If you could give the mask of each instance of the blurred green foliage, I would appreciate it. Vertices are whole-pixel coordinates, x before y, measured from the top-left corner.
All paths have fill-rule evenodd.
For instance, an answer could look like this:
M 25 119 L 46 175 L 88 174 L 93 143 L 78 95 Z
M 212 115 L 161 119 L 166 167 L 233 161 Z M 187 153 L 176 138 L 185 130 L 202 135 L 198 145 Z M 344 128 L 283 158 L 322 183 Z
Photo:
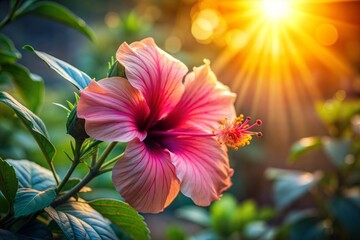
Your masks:
M 203 226 L 205 230 L 194 236 L 187 236 L 182 239 L 190 238 L 199 240 L 206 239 L 267 239 L 272 236 L 273 228 L 265 222 L 277 216 L 275 210 L 269 207 L 261 207 L 257 206 L 256 202 L 252 200 L 247 200 L 239 203 L 233 195 L 229 194 L 225 194 L 218 202 L 213 203 L 208 211 L 202 208 L 193 206 L 187 206 L 177 209 L 176 214 L 179 217 L 193 222 Z M 171 232 L 174 230 L 168 230 Z
M 333 170 L 309 172 L 275 169 L 268 169 L 267 176 L 274 181 L 273 190 L 275 202 L 279 210 L 285 209 L 306 196 L 310 196 L 313 202 L 312 207 L 288 213 L 277 233 L 276 239 L 356 239 L 360 234 L 359 228 L 360 220 L 360 138 L 359 130 L 360 121 L 360 99 L 347 99 L 343 91 L 339 91 L 334 98 L 316 105 L 317 113 L 328 129 L 329 136 L 317 136 L 305 138 L 295 142 L 291 150 L 290 159 L 293 163 L 301 160 L 301 156 L 312 150 L 321 149 L 333 166 Z

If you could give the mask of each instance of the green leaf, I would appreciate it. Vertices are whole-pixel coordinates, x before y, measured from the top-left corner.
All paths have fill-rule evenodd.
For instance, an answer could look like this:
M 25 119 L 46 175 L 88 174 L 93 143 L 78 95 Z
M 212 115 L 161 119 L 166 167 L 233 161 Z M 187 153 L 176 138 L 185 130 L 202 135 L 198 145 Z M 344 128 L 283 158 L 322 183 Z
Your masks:
M 329 228 L 329 224 L 324 220 L 320 218 L 316 217 L 308 217 L 310 218 L 305 218 L 297 222 L 290 227 L 290 237 L 287 238 L 293 240 L 315 239 L 330 239 L 329 232 L 331 232 L 331 229 L 327 229 Z
M 195 240 L 224 240 L 224 238 L 220 238 L 217 234 L 210 229 L 208 231 L 207 229 L 202 231 L 199 233 L 195 235 L 197 236 L 191 237 L 188 239 Z
M 29 130 L 38 144 L 44 155 L 49 165 L 53 163 L 51 163 L 55 153 L 55 148 L 49 139 L 47 131 L 45 125 L 40 118 L 33 113 L 13 98 L 12 96 L 5 92 L 0 92 L 0 101 L 4 103 L 8 106 L 15 111 L 16 114 L 21 120 Z
M 286 217 L 284 226 L 287 226 L 287 235 L 291 235 L 282 238 L 281 239 L 293 239 L 297 240 L 308 239 L 330 239 L 329 232 L 330 234 L 333 230 L 329 221 L 329 219 L 325 219 L 318 213 L 316 209 L 307 209 L 303 210 L 295 211 L 289 213 Z M 276 238 L 276 239 L 280 239 L 280 238 Z
M 82 33 L 90 39 L 94 39 L 94 34 L 89 26 L 86 25 L 85 21 L 80 18 L 73 13 L 69 10 L 61 5 L 53 2 L 45 1 L 41 1 L 30 4 L 24 5 L 15 12 L 14 18 L 17 18 L 21 16 L 26 14 L 30 14 L 47 18 L 66 25 L 75 29 Z
M 7 161 L 10 165 L 14 167 L 18 180 L 19 184 L 19 188 L 30 188 L 41 191 L 44 191 L 50 188 L 56 188 L 56 183 L 51 172 L 47 169 L 42 167 L 35 163 L 27 160 L 14 160 L 8 159 Z
M 316 109 L 319 116 L 322 120 L 327 126 L 330 134 L 337 137 L 342 136 L 348 136 L 351 126 L 351 118 L 355 115 L 360 112 L 360 103 L 359 99 L 346 99 L 346 92 L 339 90 L 335 95 L 333 99 L 328 100 L 325 102 L 319 103 L 316 105 Z
M 257 215 L 257 219 L 265 221 L 266 220 L 268 220 L 276 216 L 276 211 L 272 208 L 268 207 L 264 207 L 259 210 Z
M 17 217 L 29 215 L 33 213 L 43 209 L 48 206 L 55 200 L 56 196 L 56 191 L 53 189 L 48 189 L 44 191 L 39 191 L 34 189 L 28 188 L 19 188 L 19 189 L 16 196 L 14 207 L 14 216 Z
M 50 240 L 54 239 L 51 231 L 48 226 L 41 222 L 36 220 L 32 220 L 22 227 L 21 228 L 17 233 L 17 234 L 21 234 L 24 236 L 30 237 L 34 240 Z M 22 238 L 21 238 L 19 239 L 24 239 Z
M 81 182 L 81 179 L 79 178 L 72 178 L 70 179 L 69 179 L 62 189 L 63 192 L 68 191 L 72 189 L 74 187 L 79 183 Z M 86 186 L 85 186 L 78 192 L 87 192 L 91 191 L 91 188 L 90 188 Z
M 244 233 L 245 239 L 254 240 L 260 239 L 264 240 L 273 239 L 274 231 L 273 229 L 270 229 L 270 227 L 266 225 L 267 224 L 263 221 L 254 221 L 247 224 L 244 229 Z
M 117 238 L 115 234 L 101 214 L 94 210 L 89 204 L 82 202 L 68 202 L 60 206 L 55 209 L 51 207 L 44 208 L 49 215 L 58 225 L 61 229 L 67 239 L 82 239 L 86 240 L 99 239 L 107 239 L 112 240 Z
M 127 234 L 134 239 L 150 239 L 149 233 L 150 233 L 149 229 L 148 229 L 143 217 L 139 215 L 137 211 L 128 205 L 128 204 L 118 200 L 112 199 L 99 199 L 89 202 L 89 203 L 96 211 L 100 212 L 103 216 L 107 218 Z
M 266 172 L 266 176 L 270 179 L 274 180 L 273 190 L 276 206 L 278 209 L 282 209 L 286 207 L 293 202 L 304 195 L 312 189 L 318 182 L 321 178 L 321 174 L 313 174 L 308 172 L 279 169 L 273 168 L 269 168 Z
M 203 208 L 195 206 L 190 206 L 192 205 L 188 206 L 185 206 L 180 208 L 176 210 L 176 216 L 180 218 L 185 219 L 198 224 L 205 227 L 209 227 L 210 225 L 210 216 L 208 211 L 207 211 Z
M 172 225 L 166 228 L 166 230 L 165 235 L 166 233 L 166 239 L 177 240 L 184 240 L 188 239 L 186 235 L 186 234 L 185 230 L 181 227 L 176 225 Z
M 16 15 L 16 14 L 21 12 L 27 9 L 33 4 L 37 1 L 40 1 L 38 0 L 26 0 L 26 2 L 25 0 L 17 10 L 14 15 Z M 13 20 L 15 17 L 17 16 L 13 16 Z M 17 1 L 19 0 L 14 0 Z
M 321 138 L 317 137 L 306 137 L 308 138 L 303 138 L 293 144 L 291 148 L 290 157 L 289 157 L 292 162 L 296 161 L 299 157 L 301 155 L 308 152 L 313 149 L 320 147 L 322 144 Z
M 0 158 L 0 190 L 1 192 L 4 196 L 9 204 L 10 208 L 12 209 L 18 187 L 18 181 L 14 168 L 5 161 L 4 160 Z
M 10 9 L 13 9 L 16 5 L 18 1 L 16 0 L 10 0 Z
M 289 224 L 287 225 L 292 225 L 305 219 L 312 218 L 319 218 L 319 214 L 316 209 L 311 209 L 311 208 L 309 209 L 297 210 L 289 212 L 286 217 L 284 221 L 284 223 Z
M 255 220 L 257 216 L 257 208 L 256 203 L 252 200 L 247 200 L 238 206 L 234 212 L 234 223 L 237 229 L 241 230 L 242 229 L 250 222 Z
M 341 167 L 345 165 L 345 161 L 346 157 L 350 152 L 351 148 L 351 139 L 336 139 L 327 137 L 323 137 L 323 147 L 325 152 L 332 162 L 334 164 L 339 167 Z
M 43 98 L 43 93 L 44 87 L 42 79 L 40 76 L 33 74 L 25 67 L 19 64 L 2 64 L 2 70 L 10 74 L 15 85 L 21 96 L 25 101 L 27 106 L 31 111 L 36 112 L 40 106 L 42 102 Z M 31 92 L 31 94 L 28 93 Z
M 21 55 L 16 48 L 15 48 L 13 43 L 9 38 L 2 34 L 0 34 L 0 63 L 14 63 L 19 59 L 21 58 Z
M 332 99 L 328 100 L 325 102 L 320 102 L 316 104 L 316 110 L 318 115 L 324 123 L 329 124 L 331 124 L 335 122 L 340 117 L 341 113 L 341 109 L 344 98 L 342 97 L 336 97 L 336 96 Z
M 8 201 L 5 198 L 1 192 L 0 193 L 0 215 L 6 215 L 9 211 L 8 205 Z
M 68 191 L 72 189 L 74 187 L 79 183 L 81 182 L 81 179 L 79 178 L 72 178 L 70 179 L 69 179 L 62 189 L 62 191 Z
M 39 51 L 34 50 L 32 47 L 27 45 L 28 46 L 24 46 L 24 48 L 34 53 L 40 58 L 52 69 L 65 79 L 74 85 L 77 89 L 82 89 L 86 88 L 91 81 L 91 78 L 85 73 L 67 63 L 52 56 L 46 53 Z
M 18 239 L 25 240 L 34 240 L 34 238 L 25 236 L 20 234 L 14 233 L 10 231 L 2 229 L 0 229 L 0 235 L 1 239 L 8 240 L 20 240 Z
M 211 223 L 212 229 L 216 232 L 221 236 L 226 237 L 230 236 L 234 230 L 234 214 L 237 206 L 237 202 L 235 198 L 231 195 L 227 194 L 223 194 L 225 195 L 218 201 L 212 204 L 210 208 L 211 218 Z
M 340 224 L 341 224 L 346 231 L 351 237 L 348 239 L 356 239 L 360 234 L 360 230 L 359 226 L 360 220 L 360 207 L 356 202 L 349 198 L 345 198 L 339 197 L 331 200 L 330 207 L 331 211 Z
M 12 80 L 12 76 L 8 73 L 0 70 L 0 85 L 10 85 L 9 82 L 10 84 Z

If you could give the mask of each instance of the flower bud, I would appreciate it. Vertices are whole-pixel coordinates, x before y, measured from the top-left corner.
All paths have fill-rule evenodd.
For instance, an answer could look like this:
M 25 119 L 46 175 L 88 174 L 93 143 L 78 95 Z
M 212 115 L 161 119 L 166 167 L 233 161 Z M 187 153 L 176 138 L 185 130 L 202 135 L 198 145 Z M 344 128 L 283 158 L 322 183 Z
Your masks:
M 77 107 L 73 108 L 68 117 L 66 126 L 67 128 L 67 133 L 77 140 L 84 140 L 89 137 L 85 130 L 85 120 L 77 117 L 76 111 Z
M 107 77 L 121 77 L 126 78 L 125 69 L 126 68 L 117 61 L 115 61 L 112 66 L 111 66 L 107 75 Z

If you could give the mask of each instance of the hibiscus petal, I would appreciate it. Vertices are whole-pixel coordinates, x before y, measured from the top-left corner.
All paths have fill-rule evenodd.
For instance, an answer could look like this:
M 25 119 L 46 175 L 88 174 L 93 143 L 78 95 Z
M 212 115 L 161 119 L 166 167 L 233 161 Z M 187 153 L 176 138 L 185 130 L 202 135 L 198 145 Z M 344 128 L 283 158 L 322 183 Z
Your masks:
M 146 102 L 139 91 L 131 86 L 127 80 L 122 78 L 115 77 L 101 80 L 98 82 L 92 81 L 87 88 L 81 91 L 81 95 L 77 109 L 77 114 L 79 118 L 85 119 L 85 129 L 88 135 L 96 139 L 104 141 L 112 141 L 127 142 L 137 137 L 142 141 L 146 136 L 146 132 L 142 129 L 145 121 L 150 112 Z
M 221 145 L 212 137 L 197 137 L 181 136 L 177 137 L 173 136 L 167 136 L 164 140 L 164 144 L 171 153 L 171 159 L 176 168 L 176 174 L 181 183 L 181 192 L 192 199 L 197 205 L 204 206 L 208 206 L 211 202 L 220 198 L 224 190 L 231 186 L 231 178 L 233 171 L 229 166 L 227 151 L 225 146 Z
M 136 209 L 141 212 L 148 213 L 157 213 L 163 211 L 164 208 L 169 205 L 178 194 L 180 187 L 179 181 L 176 176 L 174 167 L 171 162 L 169 153 L 159 146 L 148 146 L 143 142 L 135 139 L 128 144 L 128 145 L 123 158 L 117 162 L 113 169 L 112 176 L 113 182 L 117 190 L 124 199 L 127 202 Z
M 117 59 L 125 68 L 126 75 L 131 85 L 140 91 L 146 100 L 151 110 L 151 118 L 148 124 L 150 126 L 155 122 L 168 114 L 178 102 L 183 92 L 184 88 L 182 80 L 188 70 L 184 64 L 157 47 L 152 38 L 147 38 L 139 42 L 135 42 L 129 45 L 127 43 L 123 43 L 119 48 L 116 54 Z
M 208 60 L 205 64 L 195 69 L 185 77 L 185 90 L 178 104 L 163 122 L 169 129 L 172 128 L 179 127 L 184 124 L 187 126 L 195 126 L 209 130 L 213 130 L 219 126 L 219 121 L 225 118 L 231 119 L 235 118 L 235 114 L 234 103 L 236 95 L 230 91 L 228 87 L 217 81 L 216 77 L 210 68 Z

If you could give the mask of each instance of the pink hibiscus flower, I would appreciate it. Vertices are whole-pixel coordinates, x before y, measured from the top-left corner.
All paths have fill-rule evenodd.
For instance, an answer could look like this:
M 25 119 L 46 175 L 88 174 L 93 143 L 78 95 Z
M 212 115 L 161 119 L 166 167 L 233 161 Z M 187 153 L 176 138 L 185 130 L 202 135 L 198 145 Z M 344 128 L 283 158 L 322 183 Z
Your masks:
M 254 132 L 249 131 L 248 119 L 243 124 L 241 116 L 230 123 L 225 119 L 235 119 L 234 99 L 236 95 L 218 81 L 209 66 L 208 62 L 189 73 L 186 66 L 157 47 L 151 37 L 131 44 L 123 43 L 119 48 L 116 55 L 117 60 L 124 66 L 127 79 L 116 77 L 91 82 L 87 88 L 82 90 L 77 110 L 78 117 L 85 119 L 85 131 L 95 139 L 111 142 L 129 142 L 123 157 L 114 166 L 112 176 L 115 187 L 129 204 L 141 212 L 156 213 L 161 211 L 172 202 L 180 191 L 194 201 L 197 205 L 206 206 L 221 197 L 221 193 L 231 185 L 230 178 L 233 172 L 229 165 L 226 146 L 222 142 L 234 148 L 247 144 Z

